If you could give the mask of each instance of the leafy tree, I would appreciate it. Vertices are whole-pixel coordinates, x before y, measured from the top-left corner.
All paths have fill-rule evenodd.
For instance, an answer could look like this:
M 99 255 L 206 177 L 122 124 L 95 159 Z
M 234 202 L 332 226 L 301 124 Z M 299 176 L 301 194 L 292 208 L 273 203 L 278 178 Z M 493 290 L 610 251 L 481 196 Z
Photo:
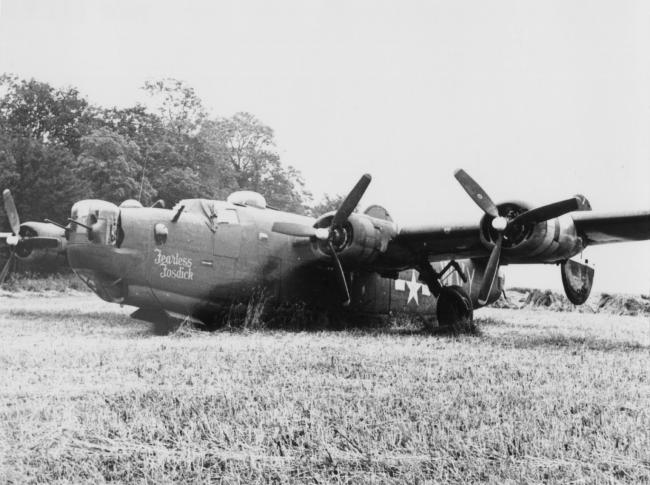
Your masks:
M 76 88 L 56 89 L 48 84 L 34 80 L 19 80 L 16 76 L 4 75 L 0 76 L 0 87 L 5 94 L 0 100 L 0 127 L 15 136 L 26 137 L 45 143 L 61 145 L 69 149 L 76 155 L 79 153 L 81 137 L 90 132 L 94 123 L 95 109 L 84 99 L 79 94 Z
M 172 129 L 156 114 L 149 112 L 142 104 L 130 108 L 105 110 L 102 114 L 102 119 L 105 126 L 137 144 L 139 151 L 139 161 L 145 177 L 158 193 L 156 197 L 164 199 L 169 206 L 184 198 L 205 197 L 221 198 L 228 194 L 233 185 L 232 180 L 223 176 L 223 171 L 217 169 L 217 163 L 211 157 L 203 140 L 197 136 L 185 134 Z
M 162 138 L 151 147 L 144 163 L 145 171 L 151 182 L 158 192 L 157 197 L 165 200 L 168 205 L 172 205 L 182 199 L 188 198 L 207 197 L 210 192 L 210 188 L 200 174 L 200 166 L 197 170 L 191 156 L 189 159 L 182 156 L 173 140 Z
M 79 157 L 75 172 L 89 189 L 92 197 L 109 201 L 118 204 L 127 199 L 138 199 L 144 204 L 150 203 L 155 191 L 147 180 L 142 178 L 142 168 L 138 161 L 139 156 L 137 144 L 106 128 L 99 128 L 81 140 L 81 153 Z
M 311 206 L 309 210 L 310 214 L 317 217 L 324 214 L 328 212 L 335 211 L 340 207 L 344 199 L 344 195 L 334 195 L 324 194 L 323 198 L 319 202 L 318 204 Z
M 140 104 L 136 104 L 135 106 L 121 109 L 113 108 L 101 110 L 98 114 L 100 121 L 100 125 L 107 128 L 136 143 L 141 151 L 145 150 L 156 142 L 159 138 L 164 136 L 166 132 L 161 119 L 158 115 L 149 112 L 146 107 Z
M 196 133 L 200 128 L 207 115 L 202 102 L 193 89 L 182 81 L 170 78 L 145 82 L 143 88 L 151 97 L 160 118 L 167 127 L 179 134 L 190 135 Z
M 166 172 L 164 178 L 159 178 L 156 184 L 158 191 L 158 197 L 164 200 L 169 208 L 182 199 L 202 197 L 203 184 L 198 173 L 187 167 L 185 168 L 173 168 Z
M 250 113 L 240 112 L 229 118 L 218 118 L 205 123 L 200 135 L 207 143 L 214 159 L 234 180 L 238 188 L 252 190 L 262 193 L 271 205 L 281 209 L 303 212 L 304 201 L 311 196 L 305 189 L 301 174 L 291 166 L 284 168 L 276 151 L 272 128 L 262 123 Z
M 201 197 L 224 198 L 234 190 L 249 189 L 261 192 L 271 206 L 301 212 L 310 196 L 299 171 L 282 164 L 276 150 L 272 130 L 249 113 L 240 113 L 228 118 L 208 119 L 204 106 L 192 88 L 180 81 L 169 79 L 146 83 L 144 87 L 155 108 L 153 112 L 143 105 L 121 108 L 102 109 L 90 105 L 75 88 L 58 89 L 37 80 L 24 80 L 4 74 L 0 80 L 0 187 L 12 188 L 23 218 L 40 219 L 53 216 L 64 219 L 71 204 L 81 198 L 100 198 L 118 203 L 128 198 L 138 198 L 145 204 L 162 197 L 170 205 L 184 198 Z
M 41 220 L 45 217 L 62 221 L 67 219 L 72 202 L 87 195 L 83 186 L 73 174 L 74 156 L 70 150 L 59 146 L 48 145 L 27 137 L 10 138 L 5 134 L 0 137 L 1 146 L 0 151 L 0 187 L 10 189 L 14 197 L 21 220 Z

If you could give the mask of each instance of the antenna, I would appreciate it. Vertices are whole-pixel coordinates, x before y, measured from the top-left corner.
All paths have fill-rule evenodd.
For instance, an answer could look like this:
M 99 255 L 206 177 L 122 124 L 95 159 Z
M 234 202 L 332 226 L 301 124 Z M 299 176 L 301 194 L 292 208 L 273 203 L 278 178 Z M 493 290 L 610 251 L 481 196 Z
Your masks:
M 145 157 L 143 165 L 141 181 L 138 199 L 138 202 L 142 203 L 141 199 L 143 190 L 143 186 L 145 177 L 146 166 L 147 162 L 147 158 Z

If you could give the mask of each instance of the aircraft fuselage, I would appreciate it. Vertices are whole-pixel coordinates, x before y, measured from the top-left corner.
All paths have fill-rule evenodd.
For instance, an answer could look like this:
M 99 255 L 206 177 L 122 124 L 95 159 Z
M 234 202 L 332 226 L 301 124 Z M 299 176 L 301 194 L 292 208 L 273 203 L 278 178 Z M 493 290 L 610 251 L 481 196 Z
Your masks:
M 340 307 L 341 296 L 326 255 L 320 254 L 311 241 L 272 232 L 272 225 L 279 220 L 312 225 L 315 219 L 269 209 L 235 205 L 225 202 L 197 200 L 181 211 L 155 208 L 119 208 L 103 201 L 83 201 L 73 206 L 72 219 L 80 222 L 69 235 L 68 258 L 71 267 L 102 299 L 143 308 L 160 309 L 186 315 L 220 309 L 235 302 L 246 301 L 258 291 L 276 301 L 301 301 L 321 308 Z M 346 272 L 352 301 L 346 311 L 366 314 L 411 313 L 434 314 L 436 307 L 436 298 L 425 284 L 418 280 L 418 272 L 414 270 L 397 271 L 390 275 L 398 278 L 384 277 L 361 266 Z M 458 262 L 466 277 L 465 282 L 457 271 L 450 271 L 441 284 L 462 286 L 478 308 L 477 294 L 484 269 L 483 260 L 463 260 Z M 499 297 L 503 282 L 500 278 L 493 288 L 492 300 Z M 440 270 L 445 263 L 433 263 L 434 269 Z

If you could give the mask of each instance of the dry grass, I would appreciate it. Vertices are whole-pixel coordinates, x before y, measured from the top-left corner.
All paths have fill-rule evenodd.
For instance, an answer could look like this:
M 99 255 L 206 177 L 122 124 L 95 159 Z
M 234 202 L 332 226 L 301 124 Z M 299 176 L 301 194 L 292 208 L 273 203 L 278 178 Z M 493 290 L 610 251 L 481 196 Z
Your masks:
M 28 292 L 45 296 L 52 296 L 59 293 L 74 294 L 81 292 L 90 292 L 89 288 L 72 272 L 68 272 L 41 274 L 28 272 L 24 273 L 14 272 L 10 273 L 7 279 L 0 290 L 0 296 L 11 296 L 15 293 L 21 293 Z
M 570 302 L 564 294 L 548 290 L 513 288 L 506 291 L 506 299 L 502 296 L 493 306 L 501 308 L 520 309 L 540 309 L 561 312 L 606 313 L 617 315 L 643 316 L 650 317 L 650 296 L 644 295 L 593 293 L 583 305 L 576 306 Z
M 186 329 L 166 337 L 153 336 L 147 324 L 128 319 L 129 310 L 100 302 L 96 297 L 66 297 L 52 298 L 0 298 L 0 482 L 101 483 L 106 481 L 151 483 L 224 481 L 230 483 L 278 482 L 349 483 L 486 482 L 499 483 L 564 482 L 641 483 L 650 481 L 650 320 L 646 318 L 488 309 L 477 312 L 483 330 L 479 336 L 439 336 L 397 331 L 288 332 L 271 330 L 208 333 Z

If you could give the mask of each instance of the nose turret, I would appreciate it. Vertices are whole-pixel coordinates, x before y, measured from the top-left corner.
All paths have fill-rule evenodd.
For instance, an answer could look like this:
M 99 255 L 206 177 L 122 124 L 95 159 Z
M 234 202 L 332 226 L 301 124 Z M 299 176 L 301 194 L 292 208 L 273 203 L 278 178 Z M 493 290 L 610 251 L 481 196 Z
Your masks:
M 113 245 L 119 246 L 120 241 L 119 220 L 120 209 L 114 204 L 101 200 L 91 200 L 80 201 L 74 204 L 71 210 L 71 216 L 69 220 L 73 227 L 69 234 L 69 240 L 70 244 L 91 242 L 96 244 Z
M 69 264 L 78 276 L 94 291 L 103 299 L 113 302 L 122 302 L 126 295 L 126 284 L 123 279 L 128 263 L 116 253 L 119 249 L 123 236 L 120 227 L 120 209 L 114 204 L 101 200 L 91 200 L 78 201 L 73 205 L 69 219 L 70 229 L 67 234 L 68 240 L 67 251 Z

